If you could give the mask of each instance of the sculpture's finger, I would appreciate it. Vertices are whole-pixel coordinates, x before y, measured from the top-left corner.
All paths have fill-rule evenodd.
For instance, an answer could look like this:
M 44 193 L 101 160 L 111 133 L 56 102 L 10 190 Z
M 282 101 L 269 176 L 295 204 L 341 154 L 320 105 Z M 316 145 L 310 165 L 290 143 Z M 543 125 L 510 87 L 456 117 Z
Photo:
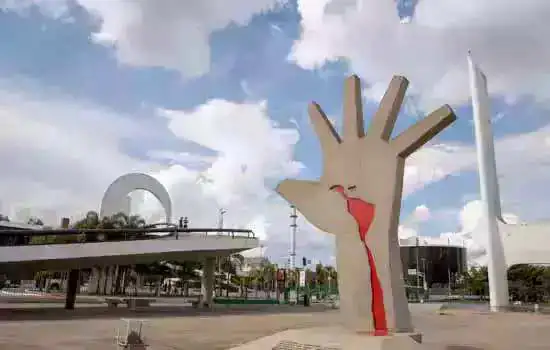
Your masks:
M 400 109 L 408 86 L 408 81 L 405 77 L 399 76 L 394 76 L 391 81 L 380 103 L 378 108 L 371 121 L 367 134 L 374 137 L 379 137 L 386 141 L 390 139 Z
M 399 156 L 406 157 L 411 154 L 434 137 L 445 128 L 455 121 L 456 117 L 452 109 L 448 105 L 444 105 L 403 132 L 391 141 L 391 145 L 396 151 Z
M 340 137 L 327 117 L 321 108 L 317 103 L 313 102 L 309 106 L 308 110 L 311 122 L 317 135 L 321 145 L 322 150 L 324 155 L 331 153 L 331 150 L 335 148 L 341 141 Z
M 361 86 L 359 76 L 353 75 L 346 79 L 344 89 L 343 120 L 343 139 L 347 140 L 360 138 L 364 136 L 364 125 L 362 105 Z

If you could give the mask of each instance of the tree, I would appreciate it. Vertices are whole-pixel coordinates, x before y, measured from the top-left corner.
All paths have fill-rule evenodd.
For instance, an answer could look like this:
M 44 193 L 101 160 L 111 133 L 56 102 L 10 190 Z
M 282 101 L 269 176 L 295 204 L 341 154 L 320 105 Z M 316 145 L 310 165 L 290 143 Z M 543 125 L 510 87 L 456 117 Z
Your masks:
M 30 217 L 27 222 L 27 224 L 32 225 L 40 226 L 44 226 L 43 220 L 39 218 L 35 217 Z
M 180 279 L 181 283 L 181 291 L 183 296 L 187 297 L 189 294 L 189 287 L 191 282 L 196 280 L 200 278 L 200 277 L 197 271 L 202 268 L 202 264 L 197 261 L 190 261 L 176 262 L 170 261 L 169 265 L 173 266 L 174 274 Z
M 234 272 L 235 273 L 231 274 L 229 280 L 236 285 L 238 285 L 240 289 L 240 297 L 246 297 L 247 295 L 246 291 L 248 287 L 248 276 L 244 274 L 243 268 L 245 267 L 245 259 L 243 255 L 239 254 L 234 254 L 230 256 L 230 261 L 233 266 Z
M 329 287 L 329 294 L 336 293 L 338 293 L 338 274 L 336 270 L 333 266 L 327 266 Z
M 277 270 L 277 266 L 269 261 L 262 265 L 262 271 L 264 284 L 263 289 L 267 291 L 267 298 L 271 298 L 271 293 L 275 288 L 276 276 Z
M 73 228 L 80 229 L 120 229 L 127 228 L 134 229 L 146 227 L 146 221 L 138 215 L 131 215 L 129 216 L 121 212 L 108 217 L 100 218 L 97 212 L 93 211 L 89 211 L 84 218 L 76 222 L 73 226 Z M 119 233 L 107 235 L 100 233 L 89 233 L 85 235 L 85 241 L 89 242 L 126 240 L 127 239 L 132 240 L 141 238 L 142 234 L 135 234 Z
M 488 293 L 488 271 L 486 266 L 482 266 L 478 267 L 471 267 L 469 270 L 465 271 L 462 277 L 466 286 L 467 291 L 472 295 L 476 295 L 481 297 L 483 299 Z
M 328 272 L 326 268 L 320 263 L 317 263 L 315 267 L 315 285 L 318 287 L 322 287 L 327 284 L 326 283 L 328 279 Z
M 512 300 L 517 300 L 527 302 L 538 302 L 543 300 L 547 290 L 545 290 L 545 284 L 548 285 L 548 282 L 545 283 L 545 276 L 548 276 L 548 268 L 540 266 L 525 264 L 518 264 L 510 267 L 507 274 L 509 282 L 509 290 Z

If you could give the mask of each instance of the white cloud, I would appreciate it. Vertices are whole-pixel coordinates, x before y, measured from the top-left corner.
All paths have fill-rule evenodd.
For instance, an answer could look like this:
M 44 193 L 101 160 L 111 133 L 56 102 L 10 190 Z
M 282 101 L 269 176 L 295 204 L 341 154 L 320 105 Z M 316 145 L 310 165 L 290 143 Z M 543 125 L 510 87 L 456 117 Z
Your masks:
M 383 0 L 298 0 L 298 9 L 301 16 L 302 34 L 296 42 L 289 57 L 302 67 L 311 69 L 341 58 L 349 59 L 352 71 L 361 75 L 371 87 L 371 95 L 380 96 L 381 86 L 385 86 L 393 74 L 403 74 L 411 80 L 411 90 L 420 95 L 422 105 L 431 107 L 435 104 L 464 102 L 469 98 L 466 69 L 466 52 L 471 49 L 475 57 L 490 78 L 489 87 L 492 93 L 501 94 L 511 99 L 522 94 L 531 94 L 542 100 L 549 98 L 547 78 L 550 71 L 550 49 L 546 43 L 550 25 L 547 19 L 550 13 L 550 2 L 543 0 L 527 0 L 519 2 L 514 0 L 462 0 L 419 0 L 413 19 L 409 23 L 401 24 L 396 9 L 396 2 Z
M 77 218 L 88 210 L 97 210 L 102 196 L 108 185 L 120 175 L 134 171 L 148 172 L 165 185 L 172 197 L 174 216 L 188 216 L 192 227 L 217 227 L 219 207 L 226 207 L 225 226 L 237 228 L 252 227 L 261 238 L 270 242 L 270 254 L 287 254 L 289 211 L 287 204 L 270 190 L 280 178 L 296 176 L 303 165 L 293 160 L 293 148 L 299 137 L 297 130 L 280 128 L 269 118 L 265 102 L 238 104 L 221 100 L 212 100 L 190 111 L 158 111 L 164 118 L 135 119 L 98 106 L 36 85 L 29 81 L 0 80 L 0 162 L 4 164 L 0 186 L 2 206 L 13 218 L 16 212 L 27 212 L 31 215 L 52 217 L 53 225 L 58 219 L 51 213 Z M 166 125 L 175 137 L 208 149 L 209 156 L 186 149 L 168 150 L 161 149 L 155 141 L 170 136 L 166 131 Z M 137 193 L 133 198 L 132 207 L 139 213 L 158 220 L 162 215 L 160 206 L 151 196 Z M 133 149 L 132 154 L 151 154 L 155 156 L 149 161 L 127 155 L 128 142 L 144 149 Z M 312 230 L 306 225 L 301 225 L 300 246 L 307 245 L 306 239 Z M 330 256 L 330 249 L 324 244 L 326 257 Z
M 436 145 L 427 146 L 415 153 L 407 159 L 404 177 L 404 194 L 406 195 L 420 189 L 430 183 L 439 181 L 450 175 L 467 170 L 472 170 L 475 165 L 475 149 L 471 146 L 460 144 L 434 144 Z
M 160 114 L 167 118 L 169 129 L 178 137 L 195 143 L 217 153 L 217 159 L 201 174 L 205 180 L 203 186 L 206 194 L 214 197 L 221 206 L 245 199 L 265 200 L 272 193 L 265 185 L 265 180 L 297 175 L 302 165 L 293 160 L 293 146 L 297 143 L 299 136 L 296 130 L 279 128 L 267 115 L 267 106 L 266 102 L 239 104 L 223 100 L 212 100 L 191 111 L 175 111 L 161 110 Z
M 118 1 L 75 0 L 77 4 L 98 19 L 99 29 L 91 36 L 95 42 L 111 47 L 115 50 L 117 59 L 122 63 L 137 66 L 161 67 L 178 70 L 183 76 L 192 77 L 203 75 L 210 70 L 211 58 L 210 38 L 211 34 L 232 24 L 246 26 L 254 15 L 272 10 L 286 2 L 286 0 L 238 0 L 234 1 L 218 0 L 187 1 L 171 0 L 158 1 L 154 0 Z M 36 3 L 45 14 L 57 18 L 69 14 L 71 0 L 39 0 L 16 1 L 0 0 L 0 8 L 22 11 Z
M 549 218 L 550 213 L 546 205 L 550 190 L 547 185 L 548 181 L 548 168 L 550 157 L 550 148 L 547 141 L 550 130 L 550 124 L 537 130 L 527 133 L 511 135 L 497 139 L 495 143 L 498 176 L 505 221 L 512 223 L 517 222 L 519 217 L 528 222 Z M 474 146 L 456 144 L 456 145 L 440 145 L 430 146 L 414 154 L 408 162 L 405 174 L 405 194 L 409 194 L 429 184 L 440 180 L 450 175 L 477 170 Z M 451 244 L 464 245 L 468 248 L 470 263 L 486 263 L 485 248 L 487 237 L 485 232 L 481 232 L 477 227 L 480 216 L 480 201 L 471 199 L 457 214 L 461 229 L 456 232 L 448 232 L 436 237 L 428 237 L 420 236 L 421 243 L 430 244 L 447 244 L 450 238 Z M 420 234 L 414 214 L 405 219 L 399 229 L 399 235 L 402 239 L 414 237 Z
M 78 213 L 97 206 L 104 190 L 113 179 L 127 171 L 149 171 L 168 187 L 173 196 L 175 213 L 189 216 L 194 225 L 216 226 L 219 206 L 228 207 L 227 226 L 261 226 L 270 242 L 282 245 L 287 243 L 288 207 L 272 193 L 270 183 L 283 176 L 294 176 L 301 164 L 292 161 L 292 149 L 297 140 L 297 131 L 278 128 L 267 115 L 265 102 L 241 104 L 215 99 L 191 111 L 160 111 L 175 136 L 208 148 L 214 155 L 158 149 L 153 141 L 145 152 L 152 157 L 151 162 L 132 158 L 120 149 L 123 140 L 147 137 L 145 131 L 156 130 L 154 125 L 142 125 L 126 116 L 52 92 L 28 91 L 28 87 L 13 86 L 13 80 L 0 83 L 0 161 L 11 166 L 3 172 L 0 190 L 4 206 L 19 207 L 31 206 L 45 213 L 53 207 L 61 213 Z M 510 0 L 463 1 L 439 0 L 421 0 L 411 23 L 400 25 L 393 1 L 363 0 L 360 9 L 353 0 L 298 0 L 303 30 L 302 37 L 296 42 L 290 57 L 303 67 L 312 68 L 342 57 L 348 58 L 352 69 L 367 79 L 366 98 L 379 99 L 392 74 L 404 74 L 412 80 L 411 92 L 421 105 L 444 102 L 463 102 L 467 97 L 465 52 L 471 48 L 489 77 L 491 92 L 502 94 L 511 102 L 524 92 L 545 100 L 548 90 L 544 83 L 550 68 L 550 51 L 545 43 L 550 5 L 547 0 L 526 0 L 519 4 Z M 196 76 L 208 72 L 210 61 L 209 35 L 233 23 L 245 26 L 254 14 L 271 9 L 281 0 L 242 0 L 230 3 L 223 0 L 206 0 L 196 6 L 176 1 L 123 1 L 104 3 L 100 1 L 76 0 L 80 5 L 99 19 L 95 40 L 113 45 L 120 62 L 140 66 L 161 66 L 178 70 L 185 76 Z M 546 160 L 550 155 L 548 144 L 550 126 L 533 132 L 500 139 L 496 145 L 504 208 L 528 219 L 544 216 L 548 196 Z M 472 146 L 460 144 L 440 144 L 426 147 L 408 159 L 405 175 L 405 196 L 450 175 L 475 169 L 475 153 Z M 315 243 L 318 248 L 330 246 L 331 236 L 319 234 L 304 222 L 299 233 L 299 244 Z M 41 10 L 52 17 L 63 18 L 68 12 L 66 0 L 47 0 L 39 2 Z M 25 9 L 34 1 L 0 1 L 0 8 Z M 146 195 L 140 211 L 158 216 L 158 206 Z M 417 230 L 402 224 L 400 235 L 415 235 Z M 528 208 L 519 204 L 529 202 Z
M 424 222 L 430 219 L 431 215 L 431 212 L 429 208 L 425 205 L 420 205 L 415 208 L 415 209 L 413 213 L 414 218 L 419 222 Z
M 402 220 L 398 228 L 398 235 L 400 239 L 407 239 L 418 236 L 419 229 L 419 225 L 423 223 L 428 221 L 431 217 L 431 210 L 425 205 L 418 205 L 408 217 Z
M 468 263 L 478 265 L 487 265 L 487 259 L 486 251 L 487 245 L 487 233 L 483 231 L 480 225 L 482 217 L 482 204 L 480 200 L 472 200 L 465 204 L 463 208 L 458 213 L 459 229 L 455 232 L 444 232 L 437 236 L 418 236 L 420 245 L 450 245 L 466 247 L 468 254 Z M 416 231 L 404 228 L 400 238 L 404 239 L 408 239 L 409 244 L 416 244 L 410 239 L 417 237 Z M 504 213 L 503 216 L 506 222 L 514 224 L 519 222 L 519 217 L 512 213 Z
M 504 208 L 516 213 L 528 220 L 540 219 L 549 215 L 544 204 L 550 193 L 550 189 L 546 184 L 548 180 L 548 167 L 550 163 L 550 148 L 547 141 L 550 134 L 550 124 L 533 131 L 519 134 L 510 134 L 495 140 L 495 147 L 498 176 Z M 415 153 L 407 160 L 404 178 L 404 196 L 421 189 L 427 185 L 464 172 L 477 171 L 477 165 L 475 147 L 471 145 L 456 143 L 452 144 L 448 143 L 427 146 Z M 528 206 L 521 204 L 529 202 Z
M 252 227 L 266 240 L 267 254 L 279 258 L 287 253 L 290 221 L 288 205 L 270 190 L 281 177 L 294 177 L 302 165 L 293 160 L 293 149 L 298 139 L 297 130 L 279 128 L 268 116 L 265 102 L 239 104 L 222 100 L 212 100 L 192 110 L 182 111 L 159 110 L 163 118 L 151 118 L 149 122 L 129 117 L 24 81 L 2 80 L 0 84 L 0 160 L 4 165 L 0 187 L 2 206 L 11 209 L 10 215 L 25 207 L 31 208 L 31 214 L 48 218 L 55 217 L 52 212 L 75 217 L 90 209 L 98 209 L 103 192 L 114 178 L 131 171 L 145 171 L 159 179 L 168 189 L 172 196 L 175 216 L 188 216 L 192 226 L 217 226 L 219 207 L 227 208 L 225 223 L 227 227 Z M 550 157 L 550 148 L 546 143 L 550 130 L 547 126 L 534 132 L 498 139 L 496 146 L 505 210 L 528 219 L 543 214 L 548 194 L 543 160 Z M 415 154 L 407 164 L 405 193 L 410 193 L 451 174 L 475 169 L 475 152 L 470 145 L 433 145 Z M 322 260 L 331 255 L 333 236 L 318 232 L 300 217 L 297 239 L 299 254 Z M 171 150 L 159 149 L 154 139 L 166 137 L 164 120 L 175 137 L 209 149 L 207 155 L 185 149 Z M 412 216 L 415 226 L 405 221 L 400 229 L 400 237 L 416 236 L 418 222 L 429 222 L 431 209 L 420 205 Z M 133 206 L 139 213 L 159 219 L 162 214 L 158 205 L 150 196 L 141 196 Z M 148 148 L 140 151 L 156 156 L 147 162 L 128 156 L 122 146 L 127 140 L 137 140 Z M 470 204 L 463 210 L 463 232 L 469 232 L 469 216 L 475 216 Z M 535 208 L 516 205 L 525 202 L 534 203 Z M 526 167 L 534 165 L 531 171 L 525 172 Z
M 107 185 L 124 171 L 144 171 L 154 168 L 154 164 L 138 161 L 126 155 L 119 150 L 120 140 L 130 136 L 147 138 L 143 130 L 149 129 L 152 133 L 156 128 L 138 124 L 123 115 L 118 115 L 84 101 L 76 101 L 69 97 L 61 95 L 51 90 L 45 91 L 29 82 L 0 80 L 0 160 L 3 164 L 0 191 L 4 207 L 9 206 L 13 215 L 17 208 L 31 207 L 38 209 L 56 208 L 59 213 L 70 214 L 88 209 L 91 203 L 97 206 Z M 48 95 L 48 100 L 44 102 L 44 95 Z
M 399 239 L 408 239 L 412 237 L 417 237 L 418 235 L 418 231 L 414 228 L 408 227 L 403 225 L 399 225 L 398 229 L 398 233 Z

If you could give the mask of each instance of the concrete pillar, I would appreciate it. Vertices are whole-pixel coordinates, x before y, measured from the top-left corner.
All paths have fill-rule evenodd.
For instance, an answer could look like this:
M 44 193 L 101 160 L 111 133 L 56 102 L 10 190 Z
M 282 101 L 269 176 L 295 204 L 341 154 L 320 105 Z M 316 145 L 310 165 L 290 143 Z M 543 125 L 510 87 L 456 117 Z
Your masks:
M 112 294 L 116 295 L 117 294 L 120 292 L 120 283 L 122 275 L 122 272 L 118 264 L 117 266 L 116 264 L 115 269 L 114 278 Z
M 104 295 L 105 293 L 106 273 L 108 271 L 106 271 L 108 267 L 101 267 L 98 271 L 99 277 L 98 282 L 98 286 L 97 293 L 100 295 Z
M 79 288 L 79 279 L 80 271 L 77 269 L 73 269 L 69 271 L 66 287 L 66 298 L 65 309 L 70 310 L 74 309 L 76 299 L 76 295 Z M 62 218 L 61 223 L 61 228 L 67 229 L 69 228 L 70 220 L 67 218 Z
M 113 291 L 114 279 L 115 272 L 115 268 L 114 266 L 110 266 L 109 268 L 108 266 L 107 277 L 106 275 L 105 294 L 107 295 L 111 295 Z
M 138 292 L 143 288 L 143 278 L 141 274 L 137 273 L 136 272 L 136 277 L 135 281 L 134 290 L 133 292 L 135 296 L 138 296 Z
M 75 302 L 76 300 L 76 296 L 79 284 L 79 270 L 75 269 L 70 270 L 68 280 L 66 292 L 66 298 L 65 309 L 70 310 L 74 309 Z
M 204 260 L 203 265 L 203 272 L 201 278 L 201 307 L 213 307 L 214 278 L 215 274 L 215 257 L 209 257 Z
M 93 294 L 97 294 L 99 285 L 100 275 L 100 268 L 96 267 L 92 267 L 91 273 L 88 285 L 88 294 L 92 295 Z

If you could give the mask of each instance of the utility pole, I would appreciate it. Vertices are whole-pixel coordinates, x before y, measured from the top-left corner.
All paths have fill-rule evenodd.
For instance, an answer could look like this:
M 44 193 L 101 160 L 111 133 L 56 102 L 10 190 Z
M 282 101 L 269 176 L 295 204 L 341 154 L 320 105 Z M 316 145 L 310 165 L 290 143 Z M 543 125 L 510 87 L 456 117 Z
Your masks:
M 416 294 L 419 299 L 420 299 L 420 281 L 419 268 L 420 264 L 419 247 L 419 237 L 416 237 L 416 288 Z
M 218 287 L 220 297 L 222 294 L 222 258 L 218 256 L 218 269 L 219 289 Z M 225 209 L 221 208 L 219 210 L 218 225 L 219 230 L 224 228 L 224 216 L 227 212 Z M 218 231 L 218 235 L 222 235 L 222 232 Z
M 448 276 L 448 294 L 449 298 L 450 298 L 452 294 L 451 279 L 451 267 L 450 265 L 451 261 L 450 257 L 451 251 L 451 244 L 450 237 L 448 237 L 448 250 L 447 254 Z
M 468 267 L 466 263 L 465 265 L 465 261 L 467 261 L 467 253 L 465 245 L 465 241 L 463 238 L 462 242 L 462 246 L 463 248 L 461 254 L 461 264 L 460 266 L 466 265 L 466 271 L 462 270 L 463 286 L 463 299 L 466 294 L 467 294 L 468 290 L 468 280 L 466 277 L 466 273 L 468 273 Z
M 297 220 L 297 210 L 295 206 L 291 204 L 291 212 L 290 216 L 291 222 L 290 226 L 291 230 L 290 243 L 289 262 L 289 266 L 292 271 L 296 268 L 296 242 Z
M 426 262 L 426 258 L 421 258 L 423 267 L 423 286 L 424 294 L 426 295 L 428 289 L 427 280 Z

